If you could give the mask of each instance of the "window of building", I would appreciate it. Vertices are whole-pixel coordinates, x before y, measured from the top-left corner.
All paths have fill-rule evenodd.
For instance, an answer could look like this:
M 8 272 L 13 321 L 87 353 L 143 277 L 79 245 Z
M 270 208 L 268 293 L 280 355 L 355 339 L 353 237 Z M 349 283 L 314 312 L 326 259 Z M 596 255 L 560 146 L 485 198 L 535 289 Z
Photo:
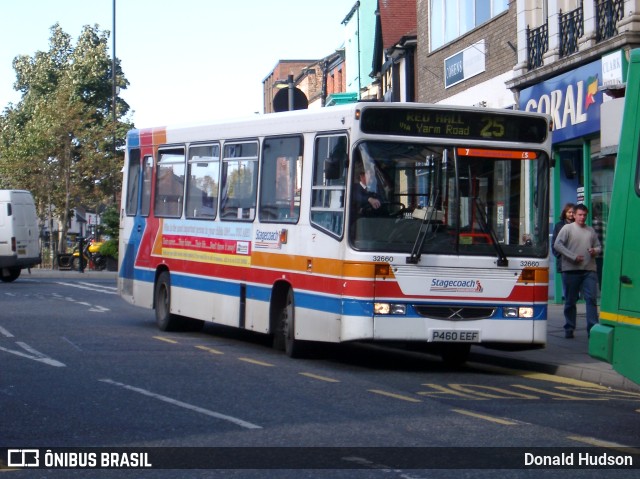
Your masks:
M 540 26 L 546 23 L 548 19 L 548 0 L 525 0 L 524 19 L 524 24 L 532 29 Z M 562 7 L 562 11 L 567 11 L 566 7 Z
M 272 138 L 264 139 L 263 148 L 261 182 L 261 193 L 259 213 L 259 221 L 272 222 L 297 223 L 300 213 L 300 194 L 302 167 L 302 150 L 303 144 L 302 137 L 294 137 Z
M 217 206 L 219 190 L 220 148 L 217 144 L 215 145 L 205 145 L 192 147 L 189 149 L 187 195 L 186 217 L 200 219 L 215 219 Z
M 430 0 L 430 20 L 431 50 L 436 49 L 457 38 L 508 9 L 508 0 Z

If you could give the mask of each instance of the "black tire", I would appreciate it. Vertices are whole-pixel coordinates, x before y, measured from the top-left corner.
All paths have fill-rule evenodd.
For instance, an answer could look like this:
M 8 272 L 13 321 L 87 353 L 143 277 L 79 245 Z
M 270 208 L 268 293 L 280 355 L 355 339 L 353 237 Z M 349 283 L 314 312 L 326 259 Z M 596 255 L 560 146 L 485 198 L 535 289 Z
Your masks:
M 459 344 L 453 343 L 451 344 L 447 344 L 442 346 L 441 357 L 445 364 L 452 367 L 459 367 L 463 365 L 468 359 L 470 352 L 471 344 Z
M 20 275 L 21 273 L 21 268 L 17 267 L 13 267 L 11 268 L 7 268 L 8 273 L 6 276 L 4 273 L 4 268 L 2 273 L 0 276 L 1 281 L 7 283 L 15 281 Z
M 171 313 L 171 296 L 170 273 L 167 271 L 163 271 L 159 276 L 155 285 L 154 298 L 154 305 L 156 321 L 158 328 L 162 331 L 176 331 L 179 327 L 179 317 Z
M 94 261 L 94 266 L 97 271 L 104 271 L 107 265 L 106 257 L 99 254 L 94 257 L 93 263 Z
M 73 271 L 79 271 L 79 265 L 80 257 L 74 256 L 72 258 L 70 262 L 72 272 Z M 86 261 L 83 257 L 82 259 L 82 269 L 85 270 L 87 266 Z
M 273 348 L 284 351 L 286 355 L 292 358 L 298 358 L 303 356 L 303 346 L 300 340 L 295 339 L 295 312 L 293 296 L 293 292 L 289 287 L 284 301 L 279 307 L 277 312 L 276 325 L 274 335 Z

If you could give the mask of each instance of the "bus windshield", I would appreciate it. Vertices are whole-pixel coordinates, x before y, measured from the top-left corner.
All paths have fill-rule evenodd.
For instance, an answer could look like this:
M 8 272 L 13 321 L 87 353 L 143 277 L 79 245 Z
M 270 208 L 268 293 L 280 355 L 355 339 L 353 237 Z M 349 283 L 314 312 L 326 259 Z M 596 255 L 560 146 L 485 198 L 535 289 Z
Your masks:
M 535 151 L 475 148 L 462 144 L 455 146 L 431 145 L 419 143 L 364 141 L 355 146 L 353 157 L 354 163 L 350 204 L 349 237 L 352 248 L 362 251 L 390 252 L 416 254 L 494 255 L 499 258 L 530 256 L 544 258 L 548 253 L 548 216 L 547 191 L 549 180 L 549 159 L 542 151 Z

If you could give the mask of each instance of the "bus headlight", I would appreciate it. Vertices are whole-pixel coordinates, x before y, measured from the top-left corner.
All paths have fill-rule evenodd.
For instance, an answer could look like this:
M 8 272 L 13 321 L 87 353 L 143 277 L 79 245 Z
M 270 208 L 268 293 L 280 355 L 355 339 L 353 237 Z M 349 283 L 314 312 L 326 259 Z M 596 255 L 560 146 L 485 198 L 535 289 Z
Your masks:
M 379 315 L 406 315 L 406 304 L 381 303 L 374 303 L 374 314 Z
M 533 307 L 503 307 L 503 313 L 504 317 L 509 318 L 532 318 L 534 313 Z
M 533 318 L 534 314 L 534 311 L 532 307 L 519 307 L 518 310 L 519 317 L 526 318 Z

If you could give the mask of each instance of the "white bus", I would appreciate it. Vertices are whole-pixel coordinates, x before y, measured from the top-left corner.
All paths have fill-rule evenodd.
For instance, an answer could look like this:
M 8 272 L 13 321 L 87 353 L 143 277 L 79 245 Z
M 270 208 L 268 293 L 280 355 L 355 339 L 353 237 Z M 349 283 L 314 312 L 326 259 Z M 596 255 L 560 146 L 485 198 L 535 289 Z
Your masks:
M 399 103 L 359 103 L 338 107 L 264 115 L 241 121 L 135 130 L 128 132 L 121 215 L 119 289 L 121 296 L 133 304 L 154 309 L 160 330 L 199 326 L 206 321 L 272 335 L 274 345 L 292 356 L 301 355 L 306 341 L 334 342 L 363 341 L 425 342 L 453 364 L 465 361 L 472 345 L 518 349 L 540 348 L 546 343 L 549 181 L 551 137 L 548 117 L 526 112 Z

